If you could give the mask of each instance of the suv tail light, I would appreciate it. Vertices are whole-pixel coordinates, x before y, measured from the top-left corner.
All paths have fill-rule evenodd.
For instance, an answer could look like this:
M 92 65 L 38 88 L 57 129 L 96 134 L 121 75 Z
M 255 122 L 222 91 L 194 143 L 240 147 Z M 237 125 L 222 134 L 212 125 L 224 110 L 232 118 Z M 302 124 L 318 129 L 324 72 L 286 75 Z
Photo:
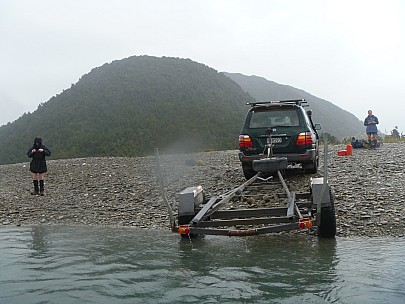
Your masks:
M 239 147 L 242 148 L 246 148 L 253 147 L 253 144 L 251 139 L 249 135 L 240 135 L 239 138 Z
M 298 136 L 296 141 L 296 145 L 300 146 L 303 145 L 309 145 L 313 144 L 312 136 L 311 132 L 300 132 Z

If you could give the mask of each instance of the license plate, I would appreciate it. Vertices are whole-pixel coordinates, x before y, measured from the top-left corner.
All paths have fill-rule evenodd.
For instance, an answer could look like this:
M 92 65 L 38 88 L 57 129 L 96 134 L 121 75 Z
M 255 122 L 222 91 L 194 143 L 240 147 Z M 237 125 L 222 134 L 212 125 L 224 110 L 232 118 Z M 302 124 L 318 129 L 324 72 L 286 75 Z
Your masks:
M 276 137 L 272 138 L 272 143 L 281 143 L 282 141 L 282 137 Z

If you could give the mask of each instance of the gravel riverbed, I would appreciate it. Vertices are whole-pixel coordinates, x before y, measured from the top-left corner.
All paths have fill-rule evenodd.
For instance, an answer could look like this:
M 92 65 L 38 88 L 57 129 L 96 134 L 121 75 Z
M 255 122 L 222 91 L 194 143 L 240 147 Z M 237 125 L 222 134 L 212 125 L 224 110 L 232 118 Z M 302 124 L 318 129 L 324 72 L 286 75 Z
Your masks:
M 45 196 L 34 196 L 30 194 L 33 187 L 29 169 L 29 162 L 0 166 L 2 188 L 0 192 L 0 225 L 63 224 L 133 226 L 143 228 L 170 229 L 168 212 L 161 198 L 156 175 L 155 157 L 130 158 L 113 157 L 57 160 L 47 159 L 48 171 L 45 182 Z M 405 143 L 385 144 L 376 150 L 354 149 L 353 156 L 337 157 L 337 151 L 346 147 L 342 145 L 328 146 L 328 172 L 329 182 L 334 192 L 338 236 L 388 236 L 403 237 L 405 233 L 405 169 L 404 165 Z M 175 207 L 179 192 L 189 186 L 201 185 L 209 195 L 220 195 L 245 182 L 236 151 L 218 151 L 189 154 L 161 155 L 160 160 L 162 174 L 168 199 Z M 310 180 L 311 176 L 321 176 L 323 172 L 323 148 L 322 146 L 321 167 L 318 175 L 307 175 L 297 171 L 284 177 L 291 191 L 309 191 Z M 247 203 L 235 201 L 233 208 Z

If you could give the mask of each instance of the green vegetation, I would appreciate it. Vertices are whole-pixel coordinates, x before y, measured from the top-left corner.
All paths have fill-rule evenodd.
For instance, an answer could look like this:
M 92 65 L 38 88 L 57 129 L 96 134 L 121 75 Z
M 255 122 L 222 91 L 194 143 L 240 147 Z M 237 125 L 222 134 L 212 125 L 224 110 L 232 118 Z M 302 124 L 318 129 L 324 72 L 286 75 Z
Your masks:
M 26 151 L 32 144 L 35 137 L 39 136 L 52 152 L 52 159 L 97 156 L 138 156 L 151 155 L 156 147 L 165 153 L 237 149 L 238 136 L 247 110 L 246 102 L 255 100 L 248 93 L 244 92 L 240 86 L 224 74 L 206 66 L 187 59 L 170 58 L 166 57 L 134 56 L 98 67 L 82 77 L 78 82 L 39 106 L 35 112 L 25 114 L 14 122 L 0 127 L 0 164 L 29 161 Z M 348 114 L 348 118 L 340 124 L 329 127 L 328 122 L 338 117 L 341 122 L 343 110 L 336 110 L 335 115 L 327 116 L 329 109 L 322 109 L 322 104 L 330 104 L 326 101 L 314 101 L 306 96 L 301 96 L 309 101 L 314 110 L 315 122 L 322 116 L 325 121 L 323 131 L 333 130 L 337 132 L 348 125 L 357 125 L 356 119 Z M 286 95 L 279 98 L 297 98 L 280 89 Z M 320 111 L 314 105 L 319 102 Z M 270 95 L 270 100 L 279 97 Z
M 323 144 L 324 144 L 325 138 L 326 135 L 327 137 L 328 144 L 333 144 L 331 145 L 340 144 L 340 141 L 334 136 L 326 132 L 319 134 L 320 143 Z
M 397 142 L 405 142 L 405 137 L 402 133 L 399 133 L 398 128 L 398 126 L 395 126 L 393 130 L 392 130 L 390 135 L 388 135 L 384 136 L 384 142 L 390 143 Z
M 90 156 L 139 156 L 153 154 L 155 147 L 172 152 L 185 152 L 205 150 L 236 149 L 238 136 L 246 110 L 244 104 L 253 98 L 241 90 L 237 84 L 224 75 L 206 66 L 186 59 L 160 58 L 143 56 L 129 58 L 110 63 L 94 69 L 79 80 L 75 85 L 40 105 L 34 113 L 25 114 L 16 121 L 0 128 L 0 164 L 27 161 L 26 151 L 31 145 L 36 136 L 43 137 L 43 143 L 51 149 L 53 158 L 74 158 Z
M 336 141 L 340 140 L 345 137 L 355 137 L 364 136 L 365 130 L 362 121 L 352 114 L 327 101 L 314 96 L 306 92 L 287 85 L 282 85 L 261 77 L 253 76 L 247 76 L 240 74 L 235 74 L 227 73 L 225 74 L 240 85 L 242 89 L 251 95 L 256 99 L 262 101 L 293 99 L 303 99 L 307 100 L 309 105 L 308 109 L 313 110 L 313 121 L 322 125 L 321 133 L 323 132 L 327 133 L 331 136 L 335 137 Z
M 391 136 L 385 136 L 383 140 L 386 143 L 390 143 L 405 142 L 405 138 L 395 138 Z

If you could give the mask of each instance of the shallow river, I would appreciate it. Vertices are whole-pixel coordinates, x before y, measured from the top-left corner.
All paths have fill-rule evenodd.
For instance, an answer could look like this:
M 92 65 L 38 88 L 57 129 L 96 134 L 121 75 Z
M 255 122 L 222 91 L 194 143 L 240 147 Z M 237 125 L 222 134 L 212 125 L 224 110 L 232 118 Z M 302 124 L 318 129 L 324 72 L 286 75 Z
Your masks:
M 75 226 L 0 227 L 0 303 L 358 303 L 405 303 L 405 238 L 359 238 L 327 240 L 305 235 L 294 236 L 282 235 L 267 235 L 238 238 L 211 236 L 190 241 L 167 231 L 150 231 L 126 228 Z

